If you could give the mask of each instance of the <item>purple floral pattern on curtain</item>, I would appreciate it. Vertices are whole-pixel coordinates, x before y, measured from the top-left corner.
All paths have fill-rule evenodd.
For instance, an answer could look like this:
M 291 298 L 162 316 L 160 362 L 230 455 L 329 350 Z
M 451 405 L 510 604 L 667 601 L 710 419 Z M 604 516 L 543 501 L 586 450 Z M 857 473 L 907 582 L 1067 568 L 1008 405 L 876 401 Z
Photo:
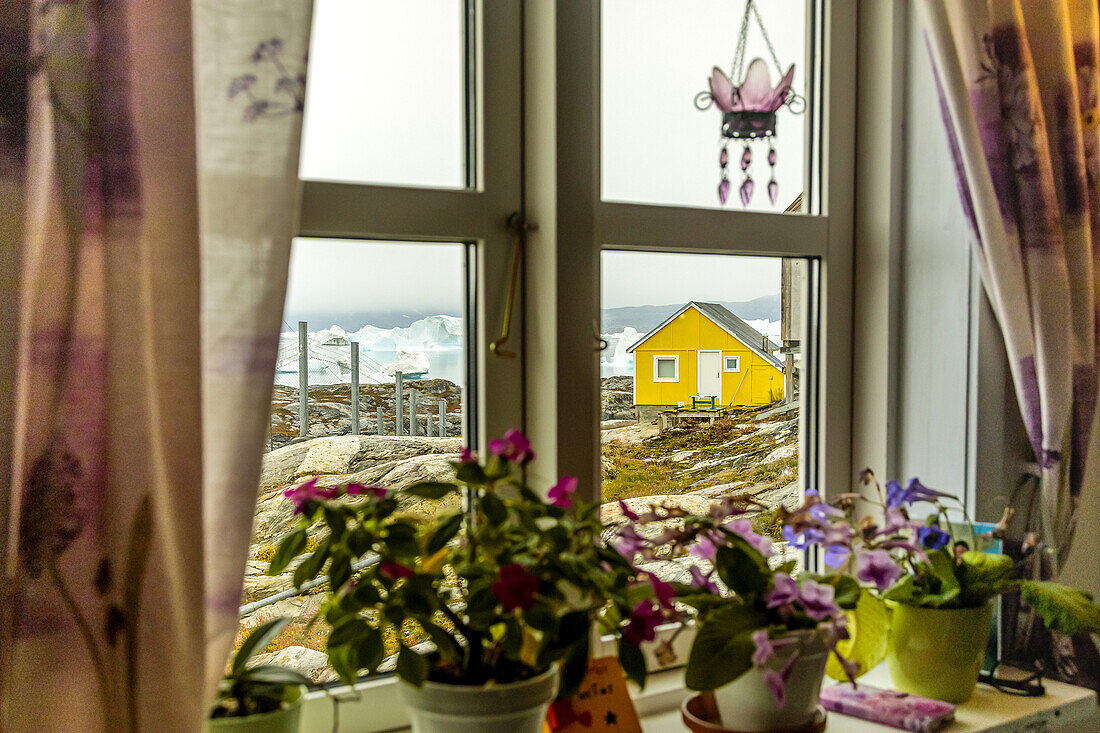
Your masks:
M 1071 544 L 1097 403 L 1100 320 L 1098 316 L 1096 264 L 1100 255 L 1100 140 L 1097 79 L 1100 33 L 1097 3 L 1080 0 L 1007 0 L 993 3 L 922 0 L 918 3 L 956 173 L 982 279 L 1004 335 L 1015 389 L 1041 478 L 1037 529 L 1054 551 L 1043 573 L 1056 572 Z M 1084 670 L 1087 679 L 1095 679 L 1100 670 Z

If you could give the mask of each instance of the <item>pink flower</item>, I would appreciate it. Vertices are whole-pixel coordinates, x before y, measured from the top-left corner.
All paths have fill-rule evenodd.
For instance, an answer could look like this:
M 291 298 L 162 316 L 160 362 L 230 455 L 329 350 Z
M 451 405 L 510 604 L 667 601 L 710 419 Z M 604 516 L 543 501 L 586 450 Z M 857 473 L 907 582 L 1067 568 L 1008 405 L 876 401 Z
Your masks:
M 757 667 L 763 667 L 775 653 L 775 649 L 768 637 L 768 631 L 761 629 L 751 633 L 751 638 L 754 644 L 754 651 L 751 658 L 752 664 Z
M 783 709 L 784 704 L 784 692 L 785 682 L 780 672 L 773 670 L 769 670 L 764 672 L 764 680 L 775 702 L 777 708 Z
M 620 508 L 625 518 L 631 521 L 638 521 L 639 515 L 628 508 L 630 507 L 620 498 L 618 502 Z
M 661 607 L 670 609 L 673 607 L 673 603 L 676 593 L 675 589 L 671 584 L 660 579 L 654 573 L 647 573 L 654 590 L 658 603 Z
M 463 448 L 459 459 L 461 463 L 476 463 L 478 460 L 478 456 L 476 452 L 467 447 L 468 448 Z
M 799 594 L 799 600 L 810 618 L 817 621 L 836 616 L 840 613 L 840 609 L 835 602 L 835 589 L 832 585 L 818 583 L 812 580 L 807 580 L 802 583 Z
M 630 621 L 621 634 L 626 641 L 636 647 L 645 641 L 652 641 L 656 636 L 656 629 L 662 619 L 661 615 L 653 601 L 640 601 L 635 607 L 632 613 Z
M 334 498 L 338 490 L 334 487 L 317 487 L 319 477 L 315 477 L 297 486 L 285 491 L 284 496 L 295 504 L 294 515 L 304 513 L 307 502 Z
M 887 550 L 876 549 L 859 554 L 856 564 L 856 578 L 862 582 L 874 584 L 879 591 L 884 591 L 893 585 L 904 573 Z
M 578 483 L 578 478 L 571 476 L 562 476 L 554 486 L 549 489 L 548 496 L 553 506 L 564 508 L 570 508 L 573 504 L 573 495 L 576 490 Z
M 649 548 L 650 544 L 648 540 L 637 533 L 633 526 L 628 525 L 619 530 L 619 539 L 614 542 L 614 547 L 619 553 L 628 558 Z
M 367 495 L 379 499 L 383 499 L 387 494 L 388 490 L 384 487 L 376 485 L 364 485 L 357 483 L 351 483 L 347 485 L 345 490 L 348 495 Z
M 698 566 L 693 565 L 689 567 L 689 573 L 691 577 L 691 585 L 694 587 L 707 590 L 713 593 L 720 593 L 717 585 L 710 579 L 713 574 L 713 569 L 710 573 L 704 574 Z
M 773 553 L 772 544 L 772 539 L 756 534 L 752 529 L 750 520 L 744 519 L 739 519 L 728 522 L 728 528 L 746 541 L 765 557 L 770 557 Z
M 397 563 L 388 562 L 380 564 L 378 573 L 393 580 L 412 577 L 414 574 L 413 570 L 404 565 Z
M 504 438 L 493 440 L 489 445 L 489 450 L 494 455 L 503 457 L 513 462 L 525 464 L 535 459 L 529 439 L 518 430 L 511 429 L 505 432 Z
M 689 552 L 697 557 L 704 560 L 713 561 L 717 551 L 717 546 L 714 540 L 714 535 L 709 532 L 699 535 L 696 543 L 689 548 Z
M 710 517 L 717 519 L 723 519 L 732 516 L 738 516 L 752 511 L 746 507 L 742 499 L 727 495 L 711 506 Z
M 769 591 L 764 597 L 768 608 L 773 608 L 793 602 L 799 598 L 799 588 L 797 583 L 789 574 L 783 573 L 776 573 L 773 580 L 773 590 Z
M 517 609 L 527 610 L 534 604 L 535 596 L 539 586 L 539 580 L 537 576 L 529 574 L 523 566 L 517 563 L 500 567 L 498 571 L 498 580 L 492 584 L 491 591 L 500 602 L 505 612 Z

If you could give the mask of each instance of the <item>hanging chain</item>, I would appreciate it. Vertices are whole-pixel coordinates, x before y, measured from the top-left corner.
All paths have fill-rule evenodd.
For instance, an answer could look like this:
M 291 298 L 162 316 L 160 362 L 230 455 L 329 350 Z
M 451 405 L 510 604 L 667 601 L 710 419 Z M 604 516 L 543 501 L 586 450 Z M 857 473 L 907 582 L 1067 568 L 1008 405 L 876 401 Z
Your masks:
M 742 20 L 739 32 L 737 45 L 731 69 L 731 80 L 736 86 L 741 79 L 741 73 L 743 68 L 744 58 L 750 15 L 753 8 L 754 0 L 748 0 Z
M 749 0 L 749 6 L 754 12 L 760 29 L 765 42 L 781 78 L 785 72 L 781 65 L 775 50 L 771 42 L 758 9 L 754 5 L 752 0 Z

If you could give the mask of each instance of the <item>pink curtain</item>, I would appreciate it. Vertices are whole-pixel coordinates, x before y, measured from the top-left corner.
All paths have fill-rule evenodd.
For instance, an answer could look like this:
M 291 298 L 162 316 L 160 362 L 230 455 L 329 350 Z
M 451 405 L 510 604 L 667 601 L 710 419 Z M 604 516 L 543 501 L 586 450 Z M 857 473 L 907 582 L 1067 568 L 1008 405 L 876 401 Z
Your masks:
M 1003 331 L 1019 404 L 1041 473 L 1040 530 L 1054 552 L 1052 573 L 1064 559 L 1072 541 L 1097 399 L 1097 305 L 1096 259 L 1100 251 L 1100 112 L 1098 105 L 1100 33 L 1096 0 L 919 0 L 917 5 L 933 67 L 959 188 L 983 282 Z
M 3 596 L 0 600 L 0 729 L 15 731 L 198 731 L 232 643 L 259 473 L 296 201 L 296 163 L 311 3 L 300 0 L 179 0 L 96 2 L 73 0 L 8 0 L 0 10 L 0 92 L 26 85 L 28 101 L 0 121 L 0 193 L 20 199 L 23 206 L 0 205 L 1 256 L 18 246 L 22 261 L 18 294 L 7 279 L 0 280 L 0 295 L 20 301 L 11 481 L 0 502 Z

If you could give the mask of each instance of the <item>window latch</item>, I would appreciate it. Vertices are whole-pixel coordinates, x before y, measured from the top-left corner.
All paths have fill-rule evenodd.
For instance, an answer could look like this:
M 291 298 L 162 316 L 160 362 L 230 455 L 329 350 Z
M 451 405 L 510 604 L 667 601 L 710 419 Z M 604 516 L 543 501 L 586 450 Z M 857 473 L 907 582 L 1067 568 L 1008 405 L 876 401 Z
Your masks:
M 515 295 L 522 268 L 522 263 L 527 233 L 538 229 L 536 225 L 528 221 L 520 211 L 514 211 L 507 217 L 506 224 L 512 235 L 513 243 L 510 280 L 500 338 L 490 343 L 490 351 L 501 358 L 515 358 L 517 354 L 503 347 L 509 340 L 514 308 Z

